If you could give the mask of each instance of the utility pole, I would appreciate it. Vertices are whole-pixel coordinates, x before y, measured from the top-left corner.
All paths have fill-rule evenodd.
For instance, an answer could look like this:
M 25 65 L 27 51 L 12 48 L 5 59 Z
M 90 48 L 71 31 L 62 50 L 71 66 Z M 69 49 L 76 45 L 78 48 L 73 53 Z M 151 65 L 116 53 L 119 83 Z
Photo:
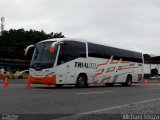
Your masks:
M 1 33 L 4 29 L 5 25 L 4 24 L 5 18 L 3 17 L 1 17 Z

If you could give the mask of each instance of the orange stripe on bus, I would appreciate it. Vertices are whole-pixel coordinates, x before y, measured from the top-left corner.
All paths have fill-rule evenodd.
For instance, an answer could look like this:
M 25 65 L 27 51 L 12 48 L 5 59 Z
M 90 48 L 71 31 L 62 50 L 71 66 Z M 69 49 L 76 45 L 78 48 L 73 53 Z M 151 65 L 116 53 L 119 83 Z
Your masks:
M 109 59 L 104 63 L 100 64 L 99 63 L 96 67 L 96 69 L 100 66 L 106 65 L 108 63 Z
M 111 77 L 112 76 L 110 76 L 107 82 L 108 83 L 110 81 Z
M 113 61 L 109 64 L 118 64 L 119 61 L 117 60 L 111 60 Z
M 110 81 L 111 77 L 110 75 L 109 78 L 107 81 L 107 82 L 104 83 L 108 83 Z
M 138 67 L 129 67 L 127 68 L 120 68 L 117 70 L 122 70 L 135 68 L 140 68 Z
M 93 84 L 96 85 L 98 84 L 98 80 L 96 81 L 94 81 Z
M 104 72 L 100 72 L 96 74 L 95 75 L 93 78 L 94 81 L 95 77 L 103 73 Z
M 112 68 L 111 70 L 107 70 L 106 73 L 111 72 L 113 72 L 114 71 L 116 67 Z

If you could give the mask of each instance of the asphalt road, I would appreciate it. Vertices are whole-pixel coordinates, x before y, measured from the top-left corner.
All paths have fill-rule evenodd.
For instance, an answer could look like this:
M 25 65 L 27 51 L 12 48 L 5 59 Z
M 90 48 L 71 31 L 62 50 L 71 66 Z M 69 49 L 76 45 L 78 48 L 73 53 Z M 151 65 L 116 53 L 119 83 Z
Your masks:
M 34 119 L 38 119 L 33 117 L 39 116 L 38 120 L 39 119 L 65 119 L 69 116 L 73 116 L 78 115 L 89 113 L 95 113 L 97 112 L 119 114 L 119 112 L 115 112 L 116 110 L 121 111 L 125 110 L 128 111 L 128 108 L 123 107 L 129 107 L 126 105 L 139 106 L 144 106 L 138 104 L 145 104 L 147 100 L 147 102 L 156 102 L 160 103 L 160 83 L 134 84 L 130 87 L 123 87 L 119 85 L 112 87 L 108 87 L 102 86 L 98 87 L 80 88 L 76 88 L 73 86 L 66 86 L 62 88 L 56 88 L 53 86 L 37 85 L 33 85 L 29 88 L 25 86 L 25 80 L 9 80 L 9 87 L 3 87 L 3 82 L 0 82 L 0 112 L 2 117 L 6 117 L 6 114 L 17 115 L 21 118 L 21 116 L 26 118 L 30 116 Z M 104 112 L 112 109 L 115 111 Z M 122 110 L 118 110 L 122 106 Z M 150 105 L 150 103 L 146 103 Z

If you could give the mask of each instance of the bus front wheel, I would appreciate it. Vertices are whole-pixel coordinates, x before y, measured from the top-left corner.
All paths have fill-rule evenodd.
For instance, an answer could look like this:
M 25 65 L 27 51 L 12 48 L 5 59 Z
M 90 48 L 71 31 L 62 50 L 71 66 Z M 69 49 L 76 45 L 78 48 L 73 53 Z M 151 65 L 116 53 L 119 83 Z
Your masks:
M 76 87 L 83 88 L 83 87 L 87 87 L 87 79 L 86 75 L 82 74 L 80 74 L 77 78 Z

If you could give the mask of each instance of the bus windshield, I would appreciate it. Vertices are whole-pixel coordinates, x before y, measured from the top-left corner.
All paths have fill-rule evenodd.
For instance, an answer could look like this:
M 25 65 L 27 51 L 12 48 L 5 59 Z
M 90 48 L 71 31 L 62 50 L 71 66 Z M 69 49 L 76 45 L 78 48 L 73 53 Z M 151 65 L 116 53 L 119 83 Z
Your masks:
M 37 44 L 35 49 L 33 55 L 31 62 L 30 68 L 36 69 L 37 70 L 41 70 L 46 68 L 50 68 L 53 67 L 55 61 L 57 50 L 57 44 L 55 47 L 54 53 L 52 54 L 50 53 L 50 49 L 51 45 L 53 42 L 54 41 L 51 41 L 47 42 L 42 42 Z

